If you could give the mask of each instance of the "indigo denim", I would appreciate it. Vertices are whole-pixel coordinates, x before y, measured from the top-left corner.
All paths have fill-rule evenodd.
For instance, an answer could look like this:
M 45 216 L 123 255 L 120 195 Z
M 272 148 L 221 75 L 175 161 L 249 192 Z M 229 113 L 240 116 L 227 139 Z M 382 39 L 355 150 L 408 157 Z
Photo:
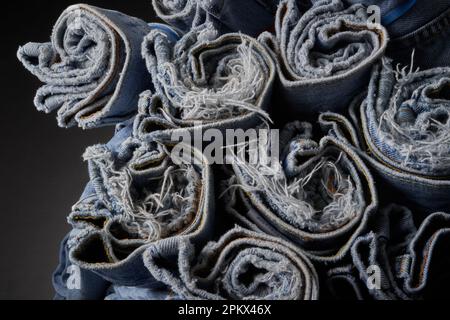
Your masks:
M 301 251 L 283 240 L 236 227 L 225 234 L 216 242 L 211 242 L 200 249 L 191 243 L 188 238 L 177 238 L 159 241 L 147 249 L 144 255 L 145 264 L 153 275 L 157 279 L 169 286 L 184 299 L 201 300 L 220 300 L 224 299 L 235 300 L 316 300 L 319 294 L 318 277 L 313 265 Z M 171 252 L 173 257 L 177 258 L 175 263 L 166 259 L 167 252 Z
M 427 217 L 417 230 L 415 226 L 414 215 L 409 209 L 396 205 L 390 205 L 379 212 L 378 216 L 369 223 L 370 227 L 368 233 L 357 238 L 352 247 L 352 264 L 329 270 L 327 284 L 334 297 L 344 296 L 355 299 L 366 299 L 370 298 L 378 300 L 405 300 L 431 298 L 437 298 L 439 293 L 449 284 L 450 276 L 448 269 L 450 260 L 444 252 L 449 243 L 449 230 L 450 215 L 443 213 L 433 213 Z M 381 288 L 369 288 L 370 278 L 369 267 L 377 266 L 381 273 Z
M 280 144 L 287 147 L 280 164 L 267 168 L 263 166 L 252 167 L 242 162 L 234 162 L 233 170 L 236 177 L 230 181 L 230 191 L 224 201 L 227 203 L 227 211 L 242 225 L 253 230 L 267 233 L 291 241 L 305 251 L 308 257 L 315 262 L 324 263 L 337 263 L 348 255 L 353 242 L 365 229 L 369 218 L 377 208 L 378 198 L 371 174 L 359 156 L 347 145 L 334 138 L 326 136 L 318 143 L 313 140 L 312 127 L 309 123 L 295 122 L 287 125 L 281 134 Z
M 348 272 L 333 270 L 329 272 L 330 276 L 328 283 L 332 288 L 332 292 L 339 297 L 340 291 L 350 286 L 354 288 L 354 297 L 361 299 L 364 295 L 362 291 L 373 299 L 380 300 L 408 300 L 414 298 L 406 293 L 403 287 L 404 280 L 403 273 L 407 271 L 402 263 L 405 257 L 408 253 L 408 247 L 417 231 L 414 224 L 412 212 L 407 208 L 395 205 L 391 205 L 378 212 L 376 219 L 372 219 L 370 226 L 370 232 L 357 238 L 352 247 L 352 255 L 353 267 L 344 268 Z M 369 288 L 368 284 L 372 275 L 369 271 L 371 266 L 377 266 L 381 274 L 380 288 Z
M 363 5 L 356 5 L 346 8 L 341 0 L 331 0 L 315 1 L 309 10 L 302 12 L 295 0 L 286 0 L 281 2 L 277 12 L 275 35 L 264 33 L 261 38 L 272 50 L 277 62 L 278 75 L 277 100 L 283 111 L 277 110 L 279 117 L 288 118 L 292 115 L 299 116 L 314 116 L 325 111 L 331 111 L 342 112 L 346 110 L 353 97 L 363 90 L 369 79 L 372 66 L 379 60 L 384 53 L 388 42 L 388 36 L 386 30 L 379 24 L 369 24 L 367 10 Z
M 153 0 L 153 7 L 158 16 L 166 22 L 186 32 L 192 28 L 207 22 L 212 23 L 221 34 L 232 32 L 241 32 L 253 36 L 257 36 L 262 32 L 272 28 L 277 4 L 280 0 L 245 0 L 247 1 L 236 0 Z
M 77 124 L 84 129 L 115 124 L 132 117 L 136 113 L 139 93 L 152 87 L 151 78 L 145 70 L 145 63 L 140 54 L 140 49 L 143 38 L 154 28 L 173 38 L 173 34 L 168 27 L 157 24 L 149 25 L 143 21 L 118 12 L 82 4 L 72 6 L 65 10 L 54 26 L 50 43 L 29 43 L 19 49 L 18 58 L 29 71 L 46 84 L 36 93 L 35 104 L 38 110 L 48 113 L 58 109 L 58 122 L 61 127 L 70 127 Z
M 122 167 L 115 168 L 116 163 L 112 163 L 107 150 L 101 148 L 94 153 L 88 150 L 91 173 L 91 182 L 95 187 L 97 196 L 109 212 L 113 213 L 113 217 L 105 220 L 104 224 L 90 230 L 81 243 L 71 251 L 71 260 L 84 269 L 92 271 L 118 286 L 133 287 L 159 288 L 160 284 L 154 280 L 142 263 L 142 254 L 149 245 L 158 239 L 177 237 L 185 235 L 199 242 L 209 238 L 213 230 L 214 205 L 213 200 L 213 183 L 209 165 L 175 166 L 167 155 L 160 150 L 137 149 L 133 154 L 133 158 Z M 76 213 L 71 215 L 74 221 L 91 220 L 91 217 Z M 94 214 L 102 212 L 97 209 Z
M 406 257 L 404 261 L 405 266 L 409 268 L 409 272 L 405 276 L 405 289 L 408 293 L 421 296 L 425 299 L 442 299 L 442 294 L 450 284 L 450 260 L 447 253 L 450 243 L 450 214 L 438 212 L 428 216 L 421 225 L 417 233 L 409 245 L 409 257 Z

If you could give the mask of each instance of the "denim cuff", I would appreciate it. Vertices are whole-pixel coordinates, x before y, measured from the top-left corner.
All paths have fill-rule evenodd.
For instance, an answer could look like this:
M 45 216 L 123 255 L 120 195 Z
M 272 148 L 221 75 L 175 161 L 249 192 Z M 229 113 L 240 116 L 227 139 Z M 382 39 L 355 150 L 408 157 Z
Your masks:
M 313 266 L 306 256 L 298 249 L 282 240 L 236 227 L 225 234 L 216 242 L 211 242 L 200 249 L 185 238 L 179 238 L 177 242 L 169 241 L 162 241 L 149 248 L 144 255 L 145 264 L 155 278 L 166 284 L 183 299 L 196 300 L 316 300 L 318 296 L 318 281 L 317 274 Z M 178 257 L 175 263 L 164 258 L 170 251 L 172 256 Z

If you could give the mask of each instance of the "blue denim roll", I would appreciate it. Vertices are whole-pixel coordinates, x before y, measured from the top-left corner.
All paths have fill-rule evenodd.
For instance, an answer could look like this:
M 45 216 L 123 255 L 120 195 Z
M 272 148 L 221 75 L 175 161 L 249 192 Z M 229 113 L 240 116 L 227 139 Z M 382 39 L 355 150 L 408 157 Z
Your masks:
M 166 284 L 183 299 L 196 300 L 317 300 L 319 292 L 317 272 L 309 260 L 299 249 L 280 239 L 236 227 L 225 234 L 216 242 L 212 242 L 201 248 L 192 244 L 187 238 L 170 239 L 160 241 L 149 247 L 144 255 L 145 264 L 152 274 L 162 282 Z M 168 256 L 173 257 L 169 262 L 163 258 Z M 176 257 L 176 263 L 170 262 Z
M 95 275 L 113 289 L 122 288 L 118 294 L 134 289 L 137 295 L 142 294 L 155 298 L 171 297 L 171 292 L 163 284 L 153 278 L 142 262 L 142 254 L 149 245 L 158 240 L 183 236 L 200 243 L 207 241 L 212 235 L 214 228 L 214 188 L 211 170 L 199 152 L 192 149 L 193 157 L 199 159 L 193 164 L 175 162 L 168 146 L 164 146 L 157 143 L 147 143 L 133 137 L 133 121 L 118 127 L 115 137 L 106 145 L 99 145 L 88 148 L 85 157 L 89 164 L 91 180 L 80 200 L 73 208 L 68 220 L 73 229 L 65 254 L 70 264 L 89 274 Z M 62 259 L 59 274 L 67 274 L 67 263 Z M 103 299 L 106 295 L 106 289 L 104 295 L 95 299 Z M 61 283 L 62 288 L 67 284 Z
M 389 191 L 386 196 L 402 194 L 402 198 L 394 201 L 401 201 L 403 205 L 412 206 L 424 216 L 432 212 L 449 210 L 450 206 L 448 195 L 450 191 L 450 182 L 448 174 L 448 159 L 449 145 L 447 140 L 449 121 L 448 122 L 449 104 L 447 99 L 449 78 L 449 68 L 438 68 L 420 71 L 409 69 L 395 70 L 389 60 L 385 59 L 381 65 L 375 66 L 369 88 L 369 92 L 356 99 L 351 107 L 350 113 L 353 125 L 341 115 L 333 114 L 325 114 L 321 116 L 322 122 L 330 124 L 334 135 L 350 142 L 369 165 L 380 184 Z
M 145 70 L 145 63 L 140 54 L 140 48 L 143 38 L 154 28 L 167 31 L 157 25 L 150 26 L 141 20 L 118 12 L 82 4 L 72 6 L 65 10 L 54 26 L 50 43 L 29 43 L 19 48 L 18 58 L 29 71 L 46 84 L 36 93 L 35 104 L 38 110 L 48 113 L 58 110 L 58 124 L 62 127 L 71 127 L 77 125 L 84 129 L 116 124 L 131 117 L 136 113 L 139 93 L 151 87 L 151 78 Z
M 449 221 L 450 215 L 443 213 L 434 213 L 430 215 L 416 228 L 414 219 L 415 215 L 407 208 L 396 205 L 390 205 L 382 209 L 369 224 L 369 229 L 367 233 L 357 238 L 352 247 L 352 263 L 329 270 L 327 276 L 327 285 L 334 298 L 346 295 L 347 298 L 354 299 L 396 300 L 429 299 L 437 298 L 442 290 L 449 282 L 449 261 L 444 252 L 449 243 L 450 237 Z M 379 287 L 371 287 L 374 267 L 379 271 Z
M 277 12 L 275 35 L 265 33 L 260 37 L 272 50 L 277 62 L 278 75 L 277 100 L 283 103 L 283 110 L 277 112 L 280 117 L 287 118 L 291 115 L 300 116 L 317 116 L 320 112 L 328 111 L 345 112 L 353 97 L 359 93 L 368 81 L 372 67 L 384 54 L 388 40 L 388 35 L 385 29 L 379 24 L 370 24 L 368 19 L 367 8 L 361 5 L 356 5 L 346 8 L 341 0 L 314 1 L 313 6 L 303 12 L 295 0 L 286 0 L 281 2 Z
M 224 200 L 228 212 L 242 225 L 253 230 L 277 236 L 292 242 L 300 247 L 312 261 L 320 263 L 337 263 L 348 256 L 353 242 L 365 229 L 369 218 L 377 208 L 378 198 L 373 179 L 368 169 L 355 151 L 349 146 L 327 135 L 318 142 L 313 140 L 313 127 L 308 123 L 295 122 L 287 125 L 281 133 L 280 144 L 286 148 L 279 162 L 270 166 L 258 165 L 253 167 L 242 161 L 236 161 L 232 164 L 234 177 L 228 183 L 229 189 Z

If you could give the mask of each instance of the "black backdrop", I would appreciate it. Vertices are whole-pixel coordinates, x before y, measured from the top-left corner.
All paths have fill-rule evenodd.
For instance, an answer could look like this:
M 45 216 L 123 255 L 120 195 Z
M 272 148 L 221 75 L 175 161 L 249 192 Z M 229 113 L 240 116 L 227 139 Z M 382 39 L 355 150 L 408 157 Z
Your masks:
M 50 299 L 54 296 L 50 277 L 57 265 L 59 244 L 69 229 L 65 219 L 72 205 L 76 202 L 88 180 L 87 168 L 81 157 L 87 146 L 108 141 L 112 134 L 112 128 L 83 131 L 77 128 L 68 130 L 58 128 L 54 114 L 46 115 L 35 110 L 33 104 L 33 97 L 40 83 L 21 66 L 16 57 L 17 47 L 29 41 L 41 42 L 48 41 L 53 24 L 66 7 L 77 2 L 66 0 L 13 0 L 2 3 L 2 35 L 0 47 L 2 54 L 1 64 L 0 135 L 0 299 Z M 89 4 L 121 11 L 130 15 L 136 16 L 150 22 L 155 20 L 150 0 L 85 0 Z

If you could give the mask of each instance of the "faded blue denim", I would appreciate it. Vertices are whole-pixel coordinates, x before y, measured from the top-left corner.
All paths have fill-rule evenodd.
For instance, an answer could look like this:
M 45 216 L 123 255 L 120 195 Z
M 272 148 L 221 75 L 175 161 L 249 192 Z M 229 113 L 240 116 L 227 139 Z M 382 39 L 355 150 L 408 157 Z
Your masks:
M 154 80 L 155 92 L 149 91 L 142 93 L 139 106 L 141 120 L 137 135 L 142 139 L 146 139 L 155 131 L 162 136 L 158 139 L 170 139 L 174 131 L 188 133 L 194 138 L 194 132 L 216 129 L 224 133 L 226 129 L 253 128 L 265 121 L 269 121 L 272 92 L 276 71 L 275 65 L 269 53 L 258 41 L 248 36 L 234 33 L 220 36 L 211 24 L 196 27 L 175 43 L 166 38 L 162 32 L 154 30 L 145 38 L 142 48 L 143 55 L 146 59 L 148 69 Z M 155 121 L 166 127 L 170 127 L 175 130 L 155 130 Z
M 340 137 L 354 147 L 371 168 L 386 196 L 399 198 L 390 200 L 413 207 L 418 214 L 426 215 L 436 211 L 448 211 L 450 207 L 450 199 L 448 195 L 450 191 L 449 169 L 448 165 L 449 145 L 447 140 L 449 105 L 447 98 L 450 68 L 438 68 L 417 72 L 396 72 L 387 59 L 374 68 L 368 94 L 356 99 L 350 109 L 350 114 L 353 124 L 341 115 L 328 113 L 322 115 L 320 120 L 323 126 L 331 129 L 331 134 Z
M 324 263 L 337 263 L 348 256 L 353 242 L 365 229 L 369 218 L 376 210 L 378 203 L 378 197 L 371 174 L 362 160 L 350 146 L 330 136 L 326 136 L 318 142 L 313 140 L 312 127 L 309 123 L 296 122 L 287 125 L 281 134 L 280 144 L 287 147 L 281 158 L 281 163 L 270 168 L 250 166 L 237 162 L 232 165 L 235 177 L 228 182 L 229 191 L 223 201 L 229 214 L 245 227 L 285 239 L 299 246 L 313 262 Z
M 382 23 L 387 29 L 391 38 L 388 48 L 387 55 L 403 65 L 410 65 L 412 53 L 414 49 L 414 66 L 423 69 L 448 66 L 450 59 L 450 0 L 445 0 L 345 0 L 348 4 L 360 3 L 367 5 L 378 5 L 381 9 L 382 19 Z
M 166 284 L 183 299 L 196 300 L 317 300 L 319 295 L 318 278 L 314 267 L 307 257 L 296 247 L 278 238 L 273 237 L 236 227 L 225 234 L 216 242 L 212 242 L 203 247 L 196 246 L 183 237 L 159 241 L 147 249 L 144 255 L 145 264 L 156 279 Z M 171 252 L 171 259 L 167 262 L 167 252 Z
M 365 87 L 368 82 L 372 66 L 381 58 L 385 51 L 388 40 L 388 34 L 382 26 L 377 24 L 369 25 L 367 10 L 364 6 L 358 5 L 346 8 L 341 0 L 333 0 L 315 1 L 310 9 L 303 12 L 295 0 L 283 0 L 278 9 L 276 19 L 276 30 L 275 34 L 264 33 L 260 39 L 270 47 L 277 62 L 278 76 L 276 96 L 277 102 L 282 110 L 277 110 L 277 117 L 286 120 L 292 115 L 299 116 L 317 116 L 320 112 L 328 111 L 345 112 L 353 98 Z
M 38 90 L 34 103 L 38 110 L 48 113 L 58 110 L 58 124 L 62 127 L 71 127 L 77 125 L 85 129 L 109 125 L 114 125 L 131 117 L 136 113 L 139 93 L 152 87 L 151 78 L 145 70 L 145 63 L 140 54 L 140 49 L 143 38 L 153 29 L 158 29 L 172 39 L 176 34 L 166 26 L 158 24 L 149 25 L 142 20 L 114 11 L 82 4 L 72 6 L 65 10 L 54 26 L 50 43 L 29 43 L 19 49 L 18 58 L 29 71 L 46 84 Z
M 145 143 L 133 138 L 134 120 L 118 126 L 115 137 L 107 144 L 90 147 L 86 152 L 85 157 L 89 164 L 91 180 L 78 203 L 74 207 L 69 219 L 74 231 L 70 241 L 71 245 L 66 250 L 62 259 L 59 274 L 64 274 L 68 261 L 87 274 L 95 276 L 107 284 L 103 297 L 86 296 L 90 299 L 103 299 L 109 286 L 113 286 L 117 288 L 126 287 L 137 295 L 147 294 L 149 298 L 171 297 L 171 292 L 161 283 L 155 280 L 143 264 L 142 254 L 151 243 L 163 238 L 186 236 L 194 242 L 205 242 L 212 236 L 214 219 L 214 187 L 210 168 L 196 150 L 194 156 L 201 158 L 185 171 L 175 168 L 165 146 L 154 143 Z M 164 190 L 166 195 L 160 199 L 162 207 L 169 204 L 167 211 L 155 210 L 151 207 L 153 197 L 159 190 Z M 56 286 L 64 288 L 64 284 L 60 280 Z M 188 174 L 184 179 L 178 171 Z M 71 295 L 65 298 L 77 298 L 78 296 Z M 148 216 L 147 211 L 149 215 L 154 212 L 155 216 Z M 150 293 L 154 290 L 154 296 Z

